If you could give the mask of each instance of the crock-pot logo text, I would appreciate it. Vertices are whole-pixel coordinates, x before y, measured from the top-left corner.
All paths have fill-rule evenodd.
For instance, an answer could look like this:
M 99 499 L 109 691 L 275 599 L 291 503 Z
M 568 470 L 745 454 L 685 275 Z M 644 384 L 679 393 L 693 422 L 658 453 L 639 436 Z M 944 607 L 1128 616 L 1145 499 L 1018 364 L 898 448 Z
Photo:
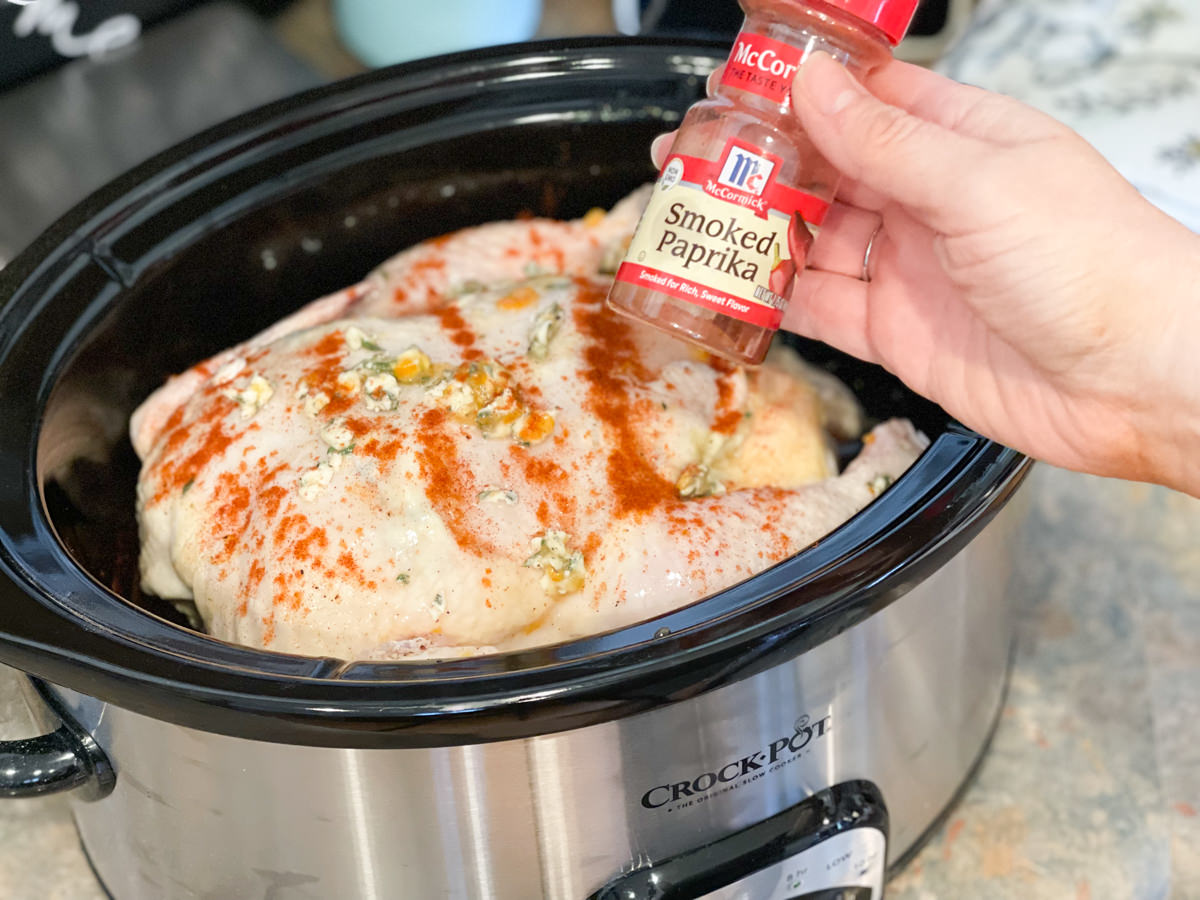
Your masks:
M 825 736 L 831 728 L 831 715 L 814 721 L 806 714 L 796 721 L 791 735 L 778 738 L 762 749 L 725 763 L 718 768 L 675 781 L 658 785 L 646 791 L 641 798 L 641 805 L 649 810 L 665 809 L 669 811 L 696 805 L 724 793 L 754 782 L 802 758 L 815 741 Z

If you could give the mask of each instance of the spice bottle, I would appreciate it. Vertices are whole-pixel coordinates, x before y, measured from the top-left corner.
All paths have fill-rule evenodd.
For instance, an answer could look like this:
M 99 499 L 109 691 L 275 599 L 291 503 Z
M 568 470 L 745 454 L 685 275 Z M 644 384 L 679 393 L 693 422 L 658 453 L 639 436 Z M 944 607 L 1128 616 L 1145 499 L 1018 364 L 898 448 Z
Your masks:
M 792 278 L 800 272 L 836 191 L 839 175 L 817 151 L 790 110 L 790 85 L 800 63 L 810 53 L 824 50 L 860 77 L 890 59 L 892 49 L 908 28 L 919 0 L 738 0 L 747 15 L 713 96 L 692 106 L 684 118 L 607 300 L 611 309 L 682 337 L 739 363 L 760 364 L 783 317 Z

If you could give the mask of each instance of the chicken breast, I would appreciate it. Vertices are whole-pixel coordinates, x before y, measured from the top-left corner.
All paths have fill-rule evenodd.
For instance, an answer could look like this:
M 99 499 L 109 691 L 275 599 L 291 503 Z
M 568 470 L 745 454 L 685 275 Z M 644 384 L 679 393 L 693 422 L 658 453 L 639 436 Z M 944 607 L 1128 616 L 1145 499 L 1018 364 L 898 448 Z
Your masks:
M 584 636 L 654 617 L 735 583 L 796 552 L 851 517 L 909 466 L 926 444 L 907 422 L 893 421 L 874 430 L 859 458 L 838 476 L 825 426 L 854 427 L 853 403 L 787 350 L 778 350 L 760 370 L 744 370 L 608 313 L 603 305 L 610 281 L 597 273 L 606 254 L 625 239 L 637 219 L 626 206 L 573 223 L 522 222 L 483 226 L 407 250 L 357 286 L 313 304 L 265 332 L 170 381 L 137 411 L 130 426 L 143 466 L 137 490 L 143 588 L 166 599 L 193 600 L 209 632 L 223 639 L 273 650 L 353 659 L 463 656 Z

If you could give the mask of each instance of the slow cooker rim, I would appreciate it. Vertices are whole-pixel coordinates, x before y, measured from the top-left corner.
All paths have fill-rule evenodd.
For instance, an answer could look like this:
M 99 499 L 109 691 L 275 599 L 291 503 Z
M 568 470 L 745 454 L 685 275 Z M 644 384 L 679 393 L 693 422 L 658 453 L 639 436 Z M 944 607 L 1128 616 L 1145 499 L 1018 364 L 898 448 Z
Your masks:
M 924 551 L 888 571 L 864 568 L 854 584 L 829 571 L 825 579 L 838 581 L 841 594 L 830 601 L 793 605 L 787 613 L 716 641 L 705 636 L 714 623 L 643 643 L 554 667 L 444 679 L 415 676 L 408 682 L 368 682 L 269 674 L 185 659 L 124 634 L 104 631 L 76 616 L 78 603 L 113 597 L 78 569 L 74 609 L 25 580 L 22 634 L 0 634 L 0 657 L 7 663 L 52 682 L 143 714 L 201 730 L 284 743 L 347 747 L 427 747 L 518 739 L 598 724 L 690 698 L 755 675 L 832 638 L 888 606 L 962 548 L 996 514 L 1024 479 L 1033 461 L 994 445 L 976 449 L 961 473 L 929 497 L 929 502 L 888 521 L 895 525 L 958 504 L 947 521 L 937 522 L 938 538 L 922 544 Z M 798 566 L 796 556 L 772 569 L 671 615 L 693 615 L 708 602 L 754 589 L 757 581 Z M 184 635 L 186 643 L 214 640 L 167 624 L 121 601 L 122 613 Z M 911 548 L 911 536 L 894 527 L 882 542 L 902 551 Z M 520 653 L 449 664 L 450 669 L 488 660 L 496 665 Z M 0 565 L 12 579 L 10 549 L 6 533 Z M 230 647 L 248 659 L 264 656 L 263 651 Z M 332 661 L 311 659 L 313 671 L 328 670 Z M 787 603 L 793 592 L 780 590 L 773 602 Z M 493 689 L 472 694 L 464 691 L 475 683 Z M 646 631 L 661 619 L 620 631 Z M 968 480 L 965 493 L 955 490 Z
M 962 469 L 935 491 L 906 478 L 852 522 L 861 530 L 864 517 L 877 525 L 846 547 L 846 525 L 811 549 L 751 579 L 661 619 L 562 646 L 616 645 L 565 663 L 549 661 L 542 650 L 433 666 L 407 666 L 425 690 L 456 687 L 454 703 L 405 711 L 396 691 L 413 688 L 413 681 L 352 680 L 363 664 L 293 657 L 306 674 L 255 671 L 241 664 L 282 655 L 226 645 L 226 662 L 188 658 L 180 651 L 223 643 L 163 622 L 121 600 L 117 608 L 136 617 L 143 630 L 116 631 L 87 613 L 92 604 L 111 604 L 112 596 L 77 565 L 57 539 L 45 510 L 34 465 L 21 464 L 29 533 L 40 539 L 39 560 L 55 564 L 36 576 L 5 525 L 0 564 L 28 599 L 26 632 L 5 635 L 4 659 L 50 680 L 139 711 L 213 730 L 301 742 L 345 742 L 346 732 L 367 740 L 418 742 L 497 740 L 496 718 L 509 718 L 503 737 L 554 731 L 627 715 L 754 674 L 782 643 L 792 655 L 854 624 L 890 602 L 889 582 L 912 583 L 919 560 L 888 571 L 863 570 L 859 581 L 806 607 L 799 611 L 710 640 L 703 635 L 719 623 L 746 615 L 747 608 L 714 619 L 707 611 L 773 583 L 776 601 L 807 585 L 831 564 L 866 552 L 881 535 L 896 538 L 896 523 L 963 501 L 926 547 L 926 557 L 942 554 L 979 529 L 1023 477 L 1029 462 L 1018 454 L 964 431 L 934 444 Z M 514 65 L 533 54 L 541 64 L 551 52 L 567 67 L 572 55 L 665 46 L 719 61 L 719 45 L 683 40 L 610 39 L 536 43 L 423 61 L 317 88 L 229 121 L 157 156 L 74 207 L 0 274 L 4 318 L 39 315 L 41 296 L 29 286 L 62 274 L 104 224 L 116 220 L 154 178 L 191 159 L 193 168 L 225 141 L 251 145 L 294 111 L 353 103 L 355 91 L 416 79 L 458 63 L 483 71 L 489 64 Z M 605 691 L 664 660 L 687 661 L 691 683 L 589 706 L 602 682 Z M 40 420 L 60 366 L 47 370 L 22 463 L 35 459 Z M 533 681 L 528 687 L 461 696 L 464 684 Z M 543 664 L 513 672 L 504 669 L 515 657 L 540 658 Z M 798 582 L 787 580 L 818 557 L 830 557 Z M 550 677 L 581 666 L 587 671 L 570 683 Z M 647 633 L 677 619 L 684 623 L 663 637 Z M 60 343 L 49 355 L 62 361 L 72 349 Z M 540 703 L 557 714 L 537 717 L 529 704 Z M 773 646 L 754 655 L 746 651 L 766 640 Z M 145 637 L 164 637 L 163 646 L 146 646 Z M 780 626 L 794 627 L 798 632 L 781 638 Z M 445 720 L 458 718 L 463 724 L 448 728 Z M 6 345 L 23 330 L 12 328 Z

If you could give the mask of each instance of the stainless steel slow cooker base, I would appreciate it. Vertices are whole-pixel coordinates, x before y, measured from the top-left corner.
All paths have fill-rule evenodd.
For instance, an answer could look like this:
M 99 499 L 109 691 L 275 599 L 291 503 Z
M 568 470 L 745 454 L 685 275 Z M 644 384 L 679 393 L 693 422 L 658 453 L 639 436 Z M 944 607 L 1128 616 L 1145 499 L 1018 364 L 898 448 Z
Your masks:
M 624 871 L 661 862 L 777 814 L 822 788 L 861 778 L 878 785 L 890 814 L 889 860 L 902 856 L 951 801 L 984 747 L 1002 702 L 1012 633 L 1011 604 L 1006 596 L 1008 525 L 1019 513 L 1011 506 L 953 559 L 886 609 L 788 663 L 708 694 L 642 715 L 554 735 L 480 745 L 422 750 L 351 750 L 283 745 L 224 736 L 164 723 L 63 689 L 52 689 L 119 765 L 115 789 L 106 799 L 73 805 L 82 840 L 102 881 L 117 900 L 268 897 L 277 900 L 476 898 L 581 900 Z M 223 840 L 224 827 L 236 828 L 236 844 Z

